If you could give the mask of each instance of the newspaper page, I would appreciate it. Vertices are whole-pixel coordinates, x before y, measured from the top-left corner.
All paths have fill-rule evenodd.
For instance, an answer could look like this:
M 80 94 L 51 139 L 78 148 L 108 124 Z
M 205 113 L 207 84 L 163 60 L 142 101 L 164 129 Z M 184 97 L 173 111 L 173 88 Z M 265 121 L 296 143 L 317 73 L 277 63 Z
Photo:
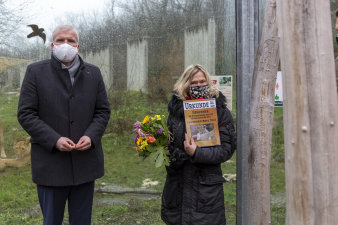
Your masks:
M 232 92 L 232 85 L 233 87 L 232 75 L 218 75 L 214 76 L 211 76 L 213 83 L 219 90 L 221 92 L 224 94 L 227 100 L 227 107 L 231 112 L 232 110 L 232 97 L 233 99 Z
M 207 99 L 189 100 L 183 101 L 184 108 L 185 122 L 188 138 L 193 137 L 196 144 L 201 147 L 206 146 L 220 145 L 220 138 L 219 133 L 217 113 L 216 106 L 216 99 Z

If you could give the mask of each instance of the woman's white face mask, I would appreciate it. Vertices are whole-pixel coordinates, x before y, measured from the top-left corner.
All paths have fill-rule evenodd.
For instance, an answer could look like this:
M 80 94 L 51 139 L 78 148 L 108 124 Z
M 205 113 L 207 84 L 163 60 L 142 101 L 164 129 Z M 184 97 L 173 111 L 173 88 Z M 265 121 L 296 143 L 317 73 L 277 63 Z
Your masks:
M 69 62 L 73 61 L 75 57 L 78 53 L 78 46 L 74 47 L 66 43 L 58 45 L 57 46 L 54 42 L 53 45 L 53 55 L 62 62 Z

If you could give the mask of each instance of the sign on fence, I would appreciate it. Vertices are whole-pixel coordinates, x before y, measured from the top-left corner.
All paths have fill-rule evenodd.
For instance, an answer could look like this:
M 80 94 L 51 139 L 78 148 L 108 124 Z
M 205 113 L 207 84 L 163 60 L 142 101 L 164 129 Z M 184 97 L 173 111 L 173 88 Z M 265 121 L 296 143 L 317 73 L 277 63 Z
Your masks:
M 275 88 L 275 107 L 282 107 L 283 105 L 283 96 L 282 79 L 282 73 L 283 72 L 279 71 L 277 72 L 277 76 Z
M 233 84 L 232 79 L 232 75 L 220 75 L 218 76 L 211 76 L 211 78 L 214 84 L 219 90 L 221 92 L 224 94 L 227 100 L 227 107 L 231 112 L 232 110 L 232 88 Z

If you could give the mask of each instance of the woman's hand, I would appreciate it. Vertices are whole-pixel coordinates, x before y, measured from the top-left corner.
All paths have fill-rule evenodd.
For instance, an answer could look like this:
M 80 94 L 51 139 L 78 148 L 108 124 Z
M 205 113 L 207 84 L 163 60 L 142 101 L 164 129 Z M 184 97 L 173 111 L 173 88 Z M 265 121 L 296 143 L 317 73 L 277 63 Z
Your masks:
M 195 153 L 197 145 L 196 145 L 192 136 L 190 139 L 190 141 L 188 136 L 185 132 L 185 135 L 184 148 L 186 152 L 189 156 L 193 156 Z

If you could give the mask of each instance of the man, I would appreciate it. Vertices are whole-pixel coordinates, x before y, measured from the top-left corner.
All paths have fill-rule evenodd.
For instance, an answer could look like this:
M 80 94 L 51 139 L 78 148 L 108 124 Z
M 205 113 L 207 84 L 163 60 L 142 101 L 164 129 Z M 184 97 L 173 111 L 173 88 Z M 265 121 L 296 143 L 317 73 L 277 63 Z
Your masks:
M 104 175 L 104 166 L 103 153 L 101 145 L 101 138 L 104 132 L 110 116 L 110 109 L 102 77 L 98 67 L 84 62 L 78 54 L 79 46 L 78 42 L 79 38 L 75 29 L 68 25 L 60 25 L 53 32 L 52 54 L 51 59 L 42 61 L 29 65 L 22 85 L 18 108 L 18 121 L 31 137 L 31 159 L 32 179 L 37 185 L 38 196 L 44 219 L 44 225 L 62 225 L 65 204 L 68 199 L 69 220 L 71 225 L 86 225 L 91 223 L 91 216 L 94 187 L 94 180 Z

